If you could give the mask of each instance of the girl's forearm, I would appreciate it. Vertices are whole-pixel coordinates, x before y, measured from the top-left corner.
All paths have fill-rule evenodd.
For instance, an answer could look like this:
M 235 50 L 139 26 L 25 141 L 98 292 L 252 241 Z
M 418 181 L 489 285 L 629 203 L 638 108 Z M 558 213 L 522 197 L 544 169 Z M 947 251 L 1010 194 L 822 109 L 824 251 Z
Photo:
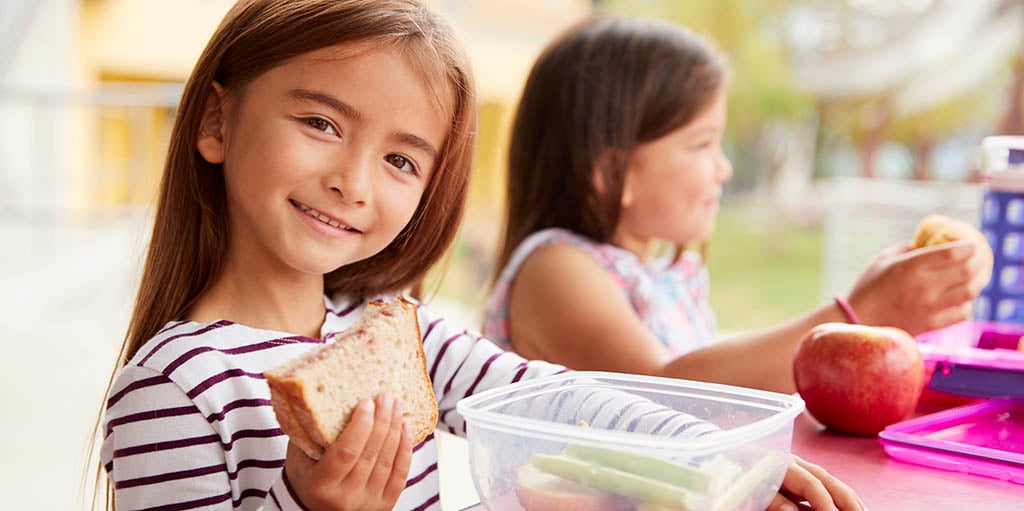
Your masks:
M 666 364 L 662 369 L 662 376 L 720 383 L 787 393 L 795 392 L 792 371 L 793 355 L 802 337 L 808 330 L 821 323 L 847 320 L 835 303 L 829 302 L 800 317 L 768 329 L 739 336 L 684 355 Z

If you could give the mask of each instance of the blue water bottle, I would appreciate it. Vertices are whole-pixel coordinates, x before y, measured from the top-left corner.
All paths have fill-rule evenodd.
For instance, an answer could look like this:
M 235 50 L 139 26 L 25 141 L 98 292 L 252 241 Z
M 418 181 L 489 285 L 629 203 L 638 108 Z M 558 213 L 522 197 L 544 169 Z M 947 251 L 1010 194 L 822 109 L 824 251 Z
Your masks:
M 993 275 L 986 287 L 982 290 L 974 308 L 975 319 L 980 320 L 1024 324 L 1024 137 L 1004 136 L 985 137 L 982 143 L 982 166 L 986 176 L 987 184 L 981 210 L 981 229 L 992 248 L 994 257 Z

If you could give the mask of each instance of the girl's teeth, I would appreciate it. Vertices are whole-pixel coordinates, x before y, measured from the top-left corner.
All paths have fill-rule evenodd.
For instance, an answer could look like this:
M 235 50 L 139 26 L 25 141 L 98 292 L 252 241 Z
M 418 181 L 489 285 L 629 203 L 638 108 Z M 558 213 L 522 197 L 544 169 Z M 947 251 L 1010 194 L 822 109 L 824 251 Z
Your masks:
M 339 222 L 331 219 L 325 215 L 321 214 L 316 210 L 303 204 L 299 204 L 300 209 L 305 213 L 310 216 L 324 223 L 336 228 L 343 228 Z M 349 228 L 344 227 L 345 231 Z

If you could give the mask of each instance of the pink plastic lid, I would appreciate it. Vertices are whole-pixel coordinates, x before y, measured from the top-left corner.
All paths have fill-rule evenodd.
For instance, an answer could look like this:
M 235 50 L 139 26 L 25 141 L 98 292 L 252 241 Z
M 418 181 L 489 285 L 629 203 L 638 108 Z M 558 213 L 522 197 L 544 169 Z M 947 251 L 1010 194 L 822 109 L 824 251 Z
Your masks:
M 1024 484 L 1024 399 L 993 399 L 939 412 L 891 425 L 879 434 L 880 440 L 889 456 L 909 462 L 937 468 L 975 474 Z
M 1024 332 L 1024 325 L 987 322 L 965 321 L 948 327 L 919 335 L 916 339 L 930 377 L 929 389 L 957 395 L 985 398 L 1012 397 L 1024 397 L 1024 351 L 1018 351 Z

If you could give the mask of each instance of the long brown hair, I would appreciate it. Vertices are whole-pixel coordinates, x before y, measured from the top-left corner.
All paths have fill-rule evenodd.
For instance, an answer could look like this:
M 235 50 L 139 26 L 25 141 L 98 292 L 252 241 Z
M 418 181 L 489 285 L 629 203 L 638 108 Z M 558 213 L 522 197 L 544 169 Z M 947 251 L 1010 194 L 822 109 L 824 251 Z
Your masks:
M 172 133 L 156 207 L 155 221 L 135 305 L 114 373 L 127 363 L 141 346 L 169 321 L 182 318 L 223 268 L 229 232 L 224 181 L 220 166 L 206 162 L 195 148 L 205 104 L 214 80 L 229 94 L 239 90 L 265 72 L 307 52 L 341 44 L 372 43 L 374 47 L 391 46 L 403 52 L 420 73 L 433 93 L 451 114 L 450 127 L 437 163 L 411 221 L 385 249 L 371 257 L 340 268 L 324 276 L 326 293 L 372 294 L 399 291 L 419 281 L 443 255 L 455 237 L 464 207 L 476 128 L 475 88 L 468 57 L 448 24 L 415 0 L 241 0 L 231 8 L 206 46 L 184 88 Z M 94 430 L 94 444 L 102 421 L 102 411 Z M 113 503 L 107 484 L 108 506 Z M 98 486 L 102 468 L 95 474 Z
M 544 228 L 561 227 L 602 242 L 608 242 L 618 223 L 626 165 L 631 150 L 687 124 L 711 102 L 726 79 L 726 60 L 708 42 L 681 26 L 662 21 L 603 14 L 585 19 L 550 44 L 542 53 L 530 72 L 513 123 L 508 164 L 505 230 L 495 270 L 496 280 L 517 246 L 529 235 Z

